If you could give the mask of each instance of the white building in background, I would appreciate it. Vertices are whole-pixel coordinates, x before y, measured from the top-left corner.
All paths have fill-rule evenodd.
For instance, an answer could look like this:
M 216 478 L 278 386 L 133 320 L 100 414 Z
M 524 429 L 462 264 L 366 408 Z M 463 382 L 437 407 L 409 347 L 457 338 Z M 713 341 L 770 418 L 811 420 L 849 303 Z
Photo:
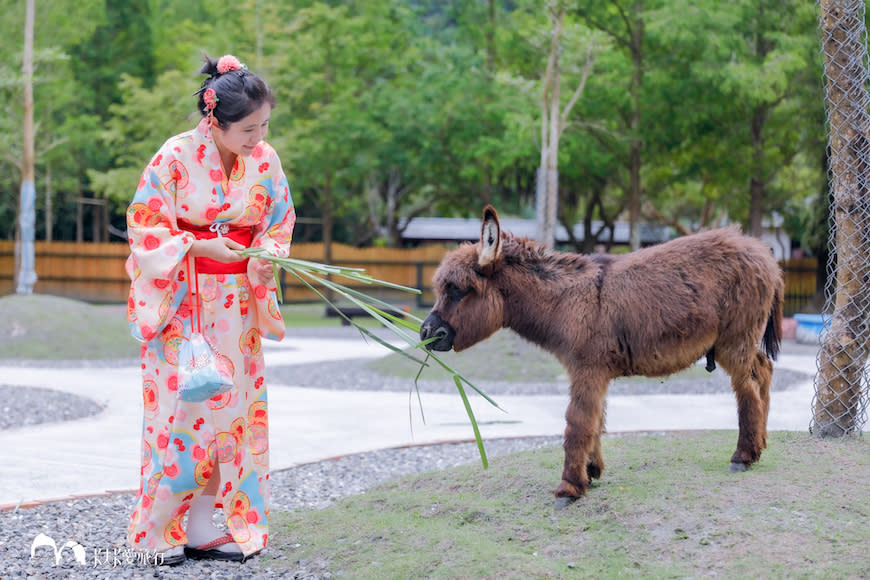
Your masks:
M 400 228 L 405 227 L 401 237 L 404 245 L 417 245 L 421 243 L 457 243 L 467 241 L 476 241 L 480 239 L 481 223 L 480 218 L 444 218 L 416 217 L 409 222 L 404 219 L 400 221 Z M 536 221 L 532 219 L 505 217 L 499 219 L 502 230 L 512 233 L 520 237 L 535 239 L 536 233 Z M 664 242 L 674 237 L 673 229 L 663 225 L 641 223 L 641 246 L 648 246 Z M 614 223 L 613 244 L 619 246 L 627 246 L 629 242 L 629 223 L 621 221 Z M 557 225 L 555 236 L 557 245 L 570 243 L 566 229 L 561 225 Z M 573 230 L 574 237 L 579 241 L 584 239 L 584 228 L 582 223 L 577 223 Z M 603 223 L 599 221 L 593 221 L 592 226 L 593 231 L 598 231 Z M 602 244 L 609 239 L 609 232 L 605 232 L 602 238 Z
M 792 247 L 791 240 L 789 236 L 782 227 L 784 220 L 780 214 L 775 213 L 769 218 L 762 219 L 762 230 L 763 228 L 762 240 L 769 244 L 773 250 L 775 258 L 779 261 L 782 260 L 789 260 L 792 256 Z
M 400 221 L 400 228 L 404 228 L 401 237 L 404 246 L 412 246 L 428 243 L 458 243 L 466 241 L 477 241 L 480 236 L 481 223 L 479 218 L 454 218 L 416 217 L 409 222 L 405 219 Z M 791 241 L 788 235 L 782 228 L 783 217 L 775 213 L 772 218 L 763 220 L 763 232 L 762 239 L 770 245 L 777 260 L 785 260 L 791 257 L 792 250 Z M 677 233 L 671 227 L 657 224 L 641 223 L 641 246 L 650 246 L 675 238 Z M 500 219 L 501 228 L 518 236 L 534 239 L 536 234 L 536 221 L 532 219 L 506 217 Z M 629 246 L 629 223 L 624 221 L 619 221 L 614 224 L 613 244 L 617 246 Z M 558 225 L 555 236 L 557 245 L 564 245 L 570 241 L 564 226 Z M 577 223 L 573 231 L 575 239 L 582 240 L 584 236 L 583 223 Z M 592 225 L 593 231 L 598 231 L 603 223 L 595 220 Z M 603 243 L 609 238 L 609 232 L 604 232 Z

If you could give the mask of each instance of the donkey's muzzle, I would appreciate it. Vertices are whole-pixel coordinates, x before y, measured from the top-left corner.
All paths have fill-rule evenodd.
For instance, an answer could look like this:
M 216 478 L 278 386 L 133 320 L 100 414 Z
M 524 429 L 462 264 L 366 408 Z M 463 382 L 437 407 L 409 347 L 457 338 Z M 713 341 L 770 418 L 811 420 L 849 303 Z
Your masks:
M 435 313 L 430 313 L 421 325 L 420 338 L 424 341 L 436 337 L 433 341 L 427 344 L 426 348 L 430 350 L 441 351 L 449 351 L 453 346 L 455 335 L 455 331 L 450 324 L 445 321 Z

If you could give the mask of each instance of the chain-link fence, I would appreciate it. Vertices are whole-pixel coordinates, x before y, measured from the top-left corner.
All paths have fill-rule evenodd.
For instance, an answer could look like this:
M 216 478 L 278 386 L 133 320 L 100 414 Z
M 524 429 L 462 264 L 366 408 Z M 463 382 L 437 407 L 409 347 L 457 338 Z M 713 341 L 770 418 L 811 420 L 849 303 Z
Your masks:
M 868 323 L 870 319 L 870 134 L 867 39 L 864 2 L 859 0 L 819 0 L 819 21 L 826 79 L 826 105 L 829 134 L 829 183 L 831 195 L 830 252 L 827 269 L 825 318 L 827 322 L 819 353 L 811 431 L 821 437 L 860 433 L 867 419 L 868 395 Z

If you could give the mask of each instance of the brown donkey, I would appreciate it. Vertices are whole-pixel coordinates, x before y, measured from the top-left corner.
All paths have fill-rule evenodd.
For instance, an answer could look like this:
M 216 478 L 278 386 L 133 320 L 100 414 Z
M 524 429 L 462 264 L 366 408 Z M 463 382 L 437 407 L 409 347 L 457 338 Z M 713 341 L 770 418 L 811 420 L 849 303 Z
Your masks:
M 484 211 L 480 244 L 465 244 L 447 254 L 434 275 L 435 305 L 421 327 L 421 339 L 441 336 L 428 347 L 439 351 L 467 349 L 505 326 L 555 355 L 571 377 L 570 401 L 566 414 L 564 471 L 555 493 L 558 498 L 575 498 L 585 493 L 591 478 L 599 478 L 604 468 L 600 439 L 604 423 L 605 397 L 610 379 L 624 375 L 665 376 L 687 368 L 706 354 L 710 371 L 715 360 L 729 373 L 737 400 L 739 419 L 738 447 L 731 458 L 730 471 L 742 471 L 758 460 L 765 445 L 772 365 L 780 346 L 783 290 L 781 271 L 770 250 L 762 241 L 742 235 L 735 227 L 695 234 L 621 256 L 562 253 L 536 246 L 532 241 L 501 232 L 496 211 L 489 205 Z

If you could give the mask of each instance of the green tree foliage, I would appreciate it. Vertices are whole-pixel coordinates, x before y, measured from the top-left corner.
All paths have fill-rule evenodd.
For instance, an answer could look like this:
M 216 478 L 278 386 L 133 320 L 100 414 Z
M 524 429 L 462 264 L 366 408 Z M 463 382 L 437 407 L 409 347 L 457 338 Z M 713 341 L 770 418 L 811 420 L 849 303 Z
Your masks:
M 85 110 L 103 116 L 107 113 L 110 105 L 120 100 L 120 85 L 118 81 L 124 74 L 140 78 L 148 85 L 154 84 L 154 56 L 149 5 L 143 2 L 130 2 L 126 0 L 105 0 L 105 7 L 97 26 L 87 40 L 79 43 L 70 49 L 73 67 L 83 98 L 82 105 Z
M 80 189 L 80 176 L 90 160 L 82 153 L 85 144 L 94 142 L 95 123 L 76 123 L 82 116 L 82 104 L 68 49 L 91 34 L 102 11 L 101 2 L 88 0 L 71 3 L 60 0 L 40 0 L 37 4 L 34 37 L 34 102 L 37 208 L 41 215 L 37 220 L 37 240 L 45 237 L 46 226 L 44 218 L 47 191 L 57 191 L 59 206 L 74 201 Z M 0 0 L 0 9 L 4 15 L 0 28 L 6 58 L 0 66 L 0 204 L 0 238 L 14 237 L 17 214 L 22 142 L 22 51 L 24 20 L 24 2 L 9 0 Z M 70 224 L 58 218 L 54 227 L 75 236 Z
M 196 124 L 195 98 L 203 52 L 215 56 L 232 52 L 270 82 L 278 99 L 269 138 L 282 157 L 301 218 L 321 222 L 323 227 L 300 226 L 300 235 L 356 243 L 396 243 L 406 219 L 419 215 L 478 215 L 482 204 L 492 202 L 504 213 L 533 217 L 536 170 L 540 160 L 541 86 L 550 45 L 546 3 L 535 0 L 241 0 L 233 4 L 215 0 L 81 1 L 41 0 L 37 4 L 36 85 L 38 211 L 43 211 L 46 191 L 54 191 L 54 238 L 74 238 L 75 198 L 96 196 L 110 199 L 115 227 L 123 228 L 123 214 L 145 164 L 165 139 Z M 708 0 L 580 0 L 568 3 L 561 51 L 563 106 L 581 77 L 588 42 L 595 40 L 596 61 L 584 92 L 567 121 L 559 148 L 559 216 L 563 224 L 586 223 L 586 251 L 596 239 L 609 240 L 608 224 L 627 215 L 634 194 L 643 217 L 690 230 L 726 218 L 750 224 L 774 211 L 785 214 L 797 240 L 814 221 L 810 203 L 823 192 L 824 124 L 815 18 L 812 5 L 792 0 L 739 0 L 730 4 Z M 20 37 L 23 3 L 0 0 L 5 17 L 0 27 L 11 56 L 0 65 L 0 235 L 11 237 L 19 185 L 15 164 L 20 146 Z M 46 233 L 38 216 L 38 239 Z
M 390 21 L 398 17 L 384 12 L 385 2 L 362 2 L 358 5 L 330 5 L 316 1 L 308 7 L 288 14 L 288 25 L 283 38 L 284 46 L 276 65 L 286 72 L 272 80 L 292 116 L 291 124 L 284 138 L 273 138 L 294 177 L 294 201 L 312 209 L 323 219 L 323 239 L 330 240 L 335 220 L 362 209 L 363 185 L 368 177 L 369 167 L 376 162 L 375 147 L 386 137 L 367 106 L 376 85 L 391 82 L 396 74 L 396 55 L 406 53 L 406 43 L 397 32 L 401 27 Z M 376 9 L 375 14 L 362 8 Z
M 651 102 L 654 116 L 673 120 L 657 128 L 651 143 L 661 143 L 664 155 L 648 174 L 649 202 L 668 215 L 706 226 L 716 214 L 738 220 L 759 229 L 762 217 L 774 210 L 783 212 L 790 198 L 815 196 L 822 178 L 817 159 L 823 149 L 823 99 L 814 7 L 802 2 L 746 1 L 726 4 L 712 2 L 707 7 L 694 2 L 674 2 L 652 15 L 649 29 L 665 58 L 656 78 L 656 96 Z M 684 25 L 674 26 L 675 14 L 682 14 Z
M 120 80 L 121 103 L 110 105 L 111 117 L 98 137 L 113 157 L 113 168 L 105 171 L 90 170 L 88 174 L 93 190 L 103 197 L 115 202 L 114 207 L 121 210 L 125 209 L 138 183 L 143 169 L 165 140 L 178 131 L 179 127 L 193 127 L 201 118 L 195 107 L 195 102 L 191 95 L 199 86 L 198 79 L 175 70 L 162 73 L 152 89 L 145 88 L 140 78 L 124 75 Z

